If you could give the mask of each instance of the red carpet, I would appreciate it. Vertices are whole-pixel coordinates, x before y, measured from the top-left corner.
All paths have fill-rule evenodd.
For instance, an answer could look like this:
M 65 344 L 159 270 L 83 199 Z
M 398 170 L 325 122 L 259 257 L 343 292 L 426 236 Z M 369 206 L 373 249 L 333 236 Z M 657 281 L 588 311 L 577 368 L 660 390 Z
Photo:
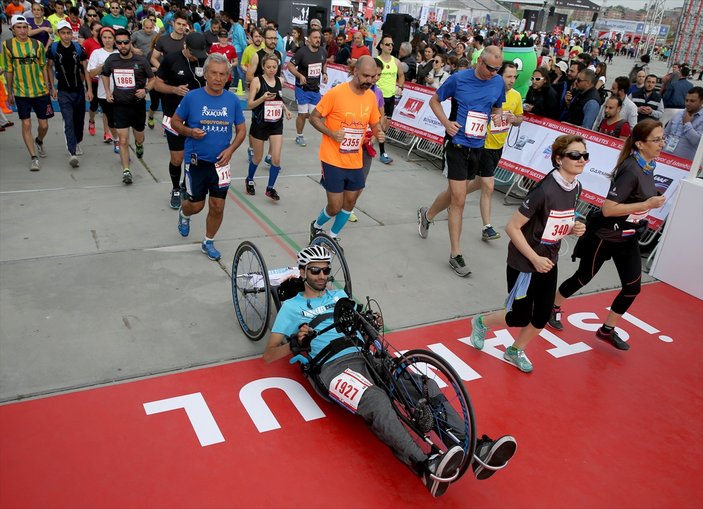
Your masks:
M 645 287 L 630 312 L 650 326 L 622 321 L 632 347 L 628 352 L 620 352 L 570 323 L 594 329 L 606 315 L 614 292 L 572 299 L 564 310 L 571 321 L 559 336 L 534 339 L 527 352 L 536 369 L 530 376 L 492 356 L 503 353 L 493 344 L 509 340 L 504 330 L 481 353 L 457 339 L 469 335 L 468 319 L 393 334 L 388 338 L 399 348 L 429 347 L 451 360 L 464 377 L 475 408 L 479 433 L 515 435 L 519 448 L 509 467 L 483 483 L 467 474 L 440 499 L 433 500 L 422 485 L 361 423 L 346 411 L 312 396 L 297 369 L 282 361 L 273 367 L 254 360 L 47 398 L 0 406 L 0 507 L 178 508 L 185 507 L 458 507 L 702 507 L 703 424 L 702 302 L 659 282 Z M 268 390 L 259 401 L 260 384 L 291 386 L 307 421 L 281 390 Z

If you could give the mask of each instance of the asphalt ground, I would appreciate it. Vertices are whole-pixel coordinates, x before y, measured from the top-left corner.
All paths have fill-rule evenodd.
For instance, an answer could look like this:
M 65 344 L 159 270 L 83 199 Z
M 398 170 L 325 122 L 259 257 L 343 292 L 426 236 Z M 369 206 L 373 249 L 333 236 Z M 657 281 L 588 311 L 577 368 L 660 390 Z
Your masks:
M 145 156 L 138 161 L 131 146 L 133 185 L 121 184 L 121 166 L 111 147 L 102 143 L 100 118 L 97 137 L 85 136 L 80 167 L 73 170 L 68 164 L 60 113 L 53 118 L 45 142 L 47 153 L 40 172 L 29 172 L 29 158 L 16 114 L 8 115 L 15 124 L 0 135 L 0 403 L 254 357 L 262 353 L 264 342 L 252 343 L 242 334 L 233 310 L 230 280 L 231 259 L 241 241 L 252 240 L 262 251 L 270 269 L 294 264 L 294 252 L 306 244 L 309 225 L 324 204 L 324 192 L 319 185 L 318 133 L 308 125 L 305 130 L 308 147 L 296 147 L 294 119 L 285 123 L 281 176 L 276 187 L 282 199 L 276 203 L 263 196 L 268 168 L 263 162 L 257 174 L 257 196 L 245 195 L 246 151 L 242 146 L 232 158 L 233 177 L 222 226 L 215 240 L 223 259 L 214 263 L 199 251 L 204 234 L 204 212 L 193 218 L 190 238 L 183 239 L 176 230 L 177 212 L 169 208 L 168 150 L 162 129 L 146 130 Z M 449 246 L 445 214 L 436 220 L 426 241 L 417 236 L 416 207 L 429 204 L 447 184 L 435 161 L 406 161 L 405 152 L 391 145 L 389 151 L 395 162 L 387 167 L 376 160 L 357 208 L 358 223 L 346 225 L 341 237 L 357 297 L 371 296 L 381 302 L 387 326 L 394 330 L 435 323 L 501 308 L 506 295 L 505 270 L 508 236 L 492 242 L 481 242 L 477 195 L 470 196 L 464 214 L 463 254 L 474 274 L 460 279 L 448 266 Z M 585 291 L 592 292 L 619 286 L 613 264 L 607 264 Z M 494 194 L 492 223 L 500 232 L 516 207 L 503 205 L 504 194 Z M 561 251 L 560 280 L 567 278 L 577 266 L 570 259 L 571 238 Z M 617 56 L 608 76 L 626 74 L 633 61 Z

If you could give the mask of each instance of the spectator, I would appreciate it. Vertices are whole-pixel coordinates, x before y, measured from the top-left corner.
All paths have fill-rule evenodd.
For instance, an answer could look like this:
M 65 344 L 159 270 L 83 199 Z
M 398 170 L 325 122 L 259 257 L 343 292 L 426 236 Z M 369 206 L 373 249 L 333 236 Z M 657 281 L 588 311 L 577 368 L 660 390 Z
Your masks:
M 597 80 L 596 74 L 591 70 L 585 69 L 578 74 L 575 83 L 576 87 L 574 92 L 570 91 L 566 93 L 565 100 L 568 108 L 564 117 L 564 121 L 575 125 L 591 129 L 595 122 L 600 106 L 600 96 L 595 87 Z
M 604 88 L 606 84 L 607 78 L 607 63 L 602 62 L 597 64 L 595 70 L 598 80 L 596 85 L 596 89 L 601 93 L 602 100 L 605 98 L 602 91 L 608 90 Z
M 683 66 L 680 72 L 681 76 L 680 79 L 676 80 L 674 75 L 669 83 L 663 95 L 663 100 L 665 108 L 672 108 L 681 109 L 685 107 L 685 102 L 688 92 L 693 88 L 693 84 L 688 79 L 690 72 L 690 68 Z
M 688 160 L 693 160 L 703 132 L 703 112 L 701 111 L 703 106 L 703 87 L 696 86 L 691 88 L 686 95 L 685 104 L 685 109 L 676 113 L 666 127 L 664 133 L 666 137 L 666 144 L 664 151 L 668 152 Z
M 523 107 L 524 111 L 537 115 L 544 116 L 556 120 L 559 116 L 559 99 L 556 92 L 551 86 L 548 69 L 541 67 L 535 70 L 531 78 L 531 86 L 528 90 Z
M 637 123 L 637 116 L 638 114 L 637 107 L 627 95 L 625 91 L 629 89 L 630 83 L 629 78 L 623 76 L 616 78 L 611 87 L 611 95 L 617 97 L 622 101 L 622 107 L 621 114 L 623 118 L 625 118 L 632 129 Z M 604 116 L 604 105 L 600 110 L 599 114 L 591 129 L 597 130 Z
M 436 50 L 434 46 L 427 46 L 423 51 L 423 62 L 417 64 L 416 81 L 418 84 L 428 86 L 426 79 L 427 77 L 432 71 L 434 63 L 434 58 L 436 55 Z
M 604 116 L 597 129 L 597 131 L 610 136 L 626 139 L 630 135 L 631 131 L 629 123 L 620 116 L 623 102 L 619 97 L 612 95 L 605 102 L 603 106 L 604 110 Z
M 560 97 L 560 109 L 561 113 L 560 117 L 561 119 L 565 118 L 568 109 L 568 105 L 566 101 L 567 96 L 570 92 L 572 96 L 577 92 L 576 87 L 576 79 L 579 73 L 585 69 L 585 65 L 581 62 L 573 61 L 568 68 L 566 78 L 566 83 L 563 89 L 562 94 Z
M 640 57 L 640 63 L 634 65 L 629 74 L 629 78 L 631 82 L 636 82 L 637 74 L 640 70 L 644 71 L 646 76 L 649 72 L 648 65 L 650 61 L 650 56 L 647 54 L 645 54 Z
M 405 41 L 401 43 L 399 50 L 399 58 L 403 71 L 405 74 L 405 81 L 410 82 L 414 81 L 416 77 L 417 63 L 412 50 L 411 42 Z
M 322 30 L 323 40 L 323 47 L 327 54 L 327 63 L 330 64 L 335 62 L 335 58 L 339 50 L 339 49 L 335 41 L 334 35 L 330 27 L 326 27 L 326 28 Z M 301 30 L 296 28 L 295 28 L 293 29 L 295 37 L 295 30 Z M 300 31 L 300 36 L 302 41 L 302 31 Z M 287 51 L 291 51 L 287 47 Z M 293 50 L 294 54 L 297 50 Z M 298 46 L 302 45 L 302 43 Z
M 436 90 L 448 79 L 450 75 L 444 68 L 447 62 L 446 56 L 442 54 L 438 54 L 434 56 L 432 70 L 425 79 L 427 85 Z
M 336 40 L 338 51 L 337 55 L 334 60 L 334 63 L 342 65 L 346 65 L 351 57 L 351 50 L 350 46 L 346 42 L 344 35 L 337 35 Z
M 656 74 L 649 74 L 645 80 L 644 87 L 634 92 L 631 96 L 632 101 L 638 108 L 638 123 L 647 118 L 655 120 L 659 120 L 662 116 L 664 108 L 663 102 L 660 94 L 655 91 L 657 80 Z
M 680 77 L 681 64 L 677 63 L 673 63 L 671 68 L 671 72 L 667 73 L 662 79 L 662 83 L 659 94 L 663 97 L 668 84 L 673 78 L 676 82 Z

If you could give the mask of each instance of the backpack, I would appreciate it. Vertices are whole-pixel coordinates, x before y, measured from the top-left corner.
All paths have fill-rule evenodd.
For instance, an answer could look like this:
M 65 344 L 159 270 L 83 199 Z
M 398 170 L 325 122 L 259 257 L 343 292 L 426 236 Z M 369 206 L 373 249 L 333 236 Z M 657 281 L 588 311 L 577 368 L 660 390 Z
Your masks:
M 613 133 L 615 137 L 619 138 L 623 125 L 627 122 L 625 119 L 621 119 L 616 125 Z
M 52 60 L 56 60 L 58 44 L 61 42 L 55 40 L 49 47 L 47 52 L 47 56 L 51 56 Z M 80 44 L 75 41 L 71 41 L 79 61 L 81 56 L 84 52 L 84 50 Z M 59 76 L 59 71 L 58 66 L 54 66 L 55 76 L 58 80 Z
M 39 47 L 40 43 L 36 39 L 30 38 L 31 42 L 32 41 L 34 53 L 28 57 L 24 57 L 17 55 L 13 54 L 11 50 L 12 46 L 11 41 L 13 39 L 8 39 L 4 41 L 4 45 L 10 55 L 13 60 L 24 60 L 28 58 L 34 60 L 38 59 Z

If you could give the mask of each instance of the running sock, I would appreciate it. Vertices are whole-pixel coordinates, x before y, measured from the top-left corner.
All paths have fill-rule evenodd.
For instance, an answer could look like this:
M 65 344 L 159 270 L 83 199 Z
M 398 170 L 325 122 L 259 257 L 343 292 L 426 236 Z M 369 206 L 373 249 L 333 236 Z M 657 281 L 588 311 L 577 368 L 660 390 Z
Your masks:
M 268 186 L 269 188 L 273 188 L 277 178 L 282 167 L 278 166 L 271 165 L 269 169 L 269 173 Z
M 329 216 L 326 212 L 326 207 L 324 207 L 321 211 L 314 225 L 315 228 L 321 229 L 323 225 L 329 221 L 334 216 Z
M 348 221 L 350 214 L 351 216 L 351 212 L 343 209 L 335 216 L 335 220 L 331 229 L 331 235 L 334 239 L 337 236 Z
M 169 162 L 169 175 L 172 182 L 173 189 L 180 189 L 181 165 L 174 165 Z
M 483 315 L 479 315 L 477 322 L 481 327 L 488 328 L 485 324 L 484 322 Z
M 35 139 L 35 143 L 41 146 L 43 146 L 43 140 L 40 140 L 37 136 Z
M 386 153 L 385 148 L 385 142 L 379 142 L 379 149 L 381 153 L 382 154 Z
M 614 328 L 614 327 L 603 324 L 601 328 L 601 332 L 604 334 L 609 335 L 611 334 Z
M 258 165 L 252 162 L 249 163 L 249 168 L 248 172 L 247 181 L 252 181 L 256 172 Z
M 205 238 L 204 242 L 213 241 L 214 239 L 212 238 L 208 238 L 206 235 Z

